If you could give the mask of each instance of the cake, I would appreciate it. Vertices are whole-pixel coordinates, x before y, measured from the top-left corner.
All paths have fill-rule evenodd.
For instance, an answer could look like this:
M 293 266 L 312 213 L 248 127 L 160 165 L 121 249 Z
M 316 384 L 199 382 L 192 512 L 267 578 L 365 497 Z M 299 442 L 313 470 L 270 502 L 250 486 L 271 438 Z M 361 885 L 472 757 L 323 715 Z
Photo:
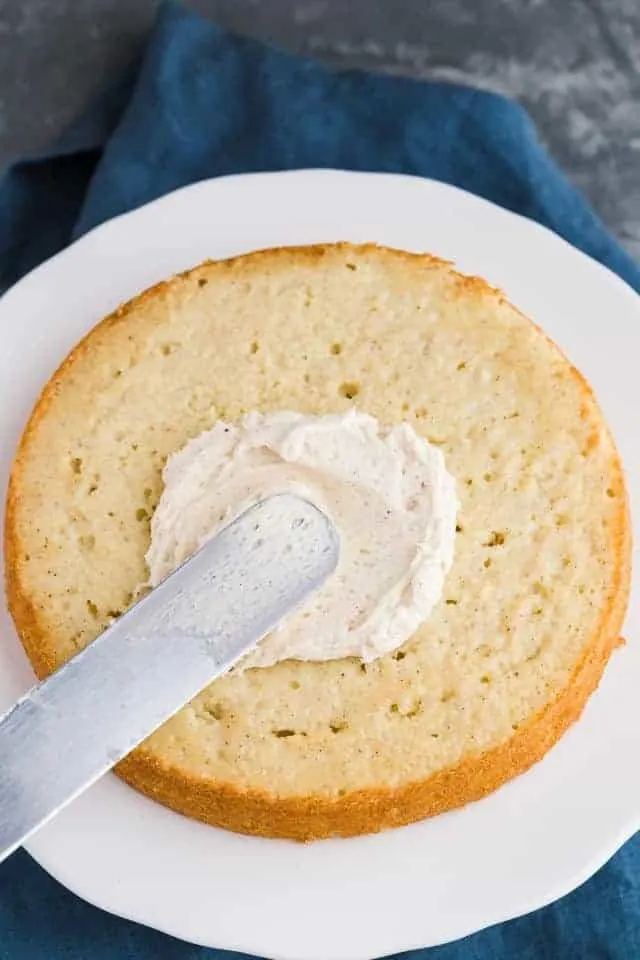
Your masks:
M 369 245 L 339 244 L 263 251 L 199 266 L 145 291 L 96 326 L 46 384 L 23 435 L 11 473 L 6 516 L 6 581 L 9 604 L 20 638 L 38 676 L 44 678 L 89 642 L 133 603 L 148 575 L 145 560 L 165 459 L 220 420 L 237 422 L 250 411 L 322 415 L 357 408 L 389 426 L 405 422 L 443 452 L 459 497 L 454 558 L 440 602 L 404 646 L 367 664 L 355 657 L 323 662 L 288 661 L 229 674 L 213 683 L 117 766 L 117 773 L 138 790 L 181 813 L 238 832 L 302 840 L 366 833 L 415 821 L 479 799 L 538 761 L 579 716 L 620 637 L 630 581 L 630 530 L 622 469 L 614 443 L 589 385 L 544 333 L 483 280 L 461 275 L 440 259 Z

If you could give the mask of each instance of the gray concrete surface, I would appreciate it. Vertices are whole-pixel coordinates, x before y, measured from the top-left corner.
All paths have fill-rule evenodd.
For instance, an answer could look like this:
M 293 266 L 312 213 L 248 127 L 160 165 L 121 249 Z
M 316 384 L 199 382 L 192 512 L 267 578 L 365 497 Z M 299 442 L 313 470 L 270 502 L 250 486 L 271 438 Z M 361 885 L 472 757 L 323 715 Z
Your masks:
M 530 110 L 549 148 L 622 242 L 640 259 L 640 0 L 191 0 L 186 3 L 231 28 L 335 64 L 471 83 L 512 95 Z M 138 50 L 154 16 L 154 0 L 0 0 L 0 165 L 45 145 L 79 110 L 90 94 L 110 79 Z

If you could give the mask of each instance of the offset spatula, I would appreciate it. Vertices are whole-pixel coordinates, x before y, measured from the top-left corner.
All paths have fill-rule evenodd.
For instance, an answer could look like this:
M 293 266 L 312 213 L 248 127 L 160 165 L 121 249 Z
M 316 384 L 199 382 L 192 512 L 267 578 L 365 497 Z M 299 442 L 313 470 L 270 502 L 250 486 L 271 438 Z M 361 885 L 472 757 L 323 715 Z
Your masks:
M 339 549 L 336 531 L 325 516 L 310 504 L 292 495 L 280 495 L 250 508 L 46 681 L 33 688 L 0 721 L 0 862 L 56 813 L 99 778 L 216 677 L 224 673 L 324 581 L 337 565 Z

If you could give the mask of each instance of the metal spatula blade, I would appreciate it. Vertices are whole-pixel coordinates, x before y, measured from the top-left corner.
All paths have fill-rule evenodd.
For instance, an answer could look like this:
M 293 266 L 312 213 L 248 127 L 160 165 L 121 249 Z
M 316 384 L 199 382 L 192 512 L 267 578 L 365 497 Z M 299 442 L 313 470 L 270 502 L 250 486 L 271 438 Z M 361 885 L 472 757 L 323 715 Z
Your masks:
M 339 550 L 337 534 L 328 519 L 310 503 L 289 494 L 270 498 L 244 513 L 50 678 L 32 689 L 0 721 L 0 862 L 64 806 L 86 789 L 208 684 L 229 669 L 327 578 L 337 565 Z

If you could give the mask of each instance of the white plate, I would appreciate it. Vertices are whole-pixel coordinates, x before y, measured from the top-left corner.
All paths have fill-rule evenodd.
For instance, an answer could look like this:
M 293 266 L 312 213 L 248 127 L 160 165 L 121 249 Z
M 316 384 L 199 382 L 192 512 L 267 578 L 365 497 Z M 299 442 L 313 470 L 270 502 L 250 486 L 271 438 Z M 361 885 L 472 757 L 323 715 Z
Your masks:
M 486 799 L 457 812 L 379 836 L 302 845 L 237 836 L 184 819 L 143 798 L 109 775 L 30 841 L 28 849 L 44 868 L 81 897 L 103 908 L 193 942 L 287 960 L 366 960 L 393 952 L 447 941 L 546 904 L 583 882 L 639 827 L 640 811 L 640 590 L 635 589 L 626 630 L 629 644 L 615 656 L 582 719 L 536 768 Z M 68 349 L 102 316 L 126 298 L 159 279 L 202 260 L 268 246 L 341 240 L 370 241 L 441 255 L 503 287 L 517 305 L 536 319 L 591 379 L 614 430 L 626 465 L 637 519 L 640 515 L 640 376 L 640 300 L 618 278 L 541 227 L 451 187 L 410 177 L 325 171 L 306 171 L 225 178 L 196 184 L 100 227 L 20 282 L 0 301 L 1 481 L 3 489 L 13 449 L 39 389 Z M 0 706 L 6 706 L 33 681 L 5 609 L 0 624 Z

